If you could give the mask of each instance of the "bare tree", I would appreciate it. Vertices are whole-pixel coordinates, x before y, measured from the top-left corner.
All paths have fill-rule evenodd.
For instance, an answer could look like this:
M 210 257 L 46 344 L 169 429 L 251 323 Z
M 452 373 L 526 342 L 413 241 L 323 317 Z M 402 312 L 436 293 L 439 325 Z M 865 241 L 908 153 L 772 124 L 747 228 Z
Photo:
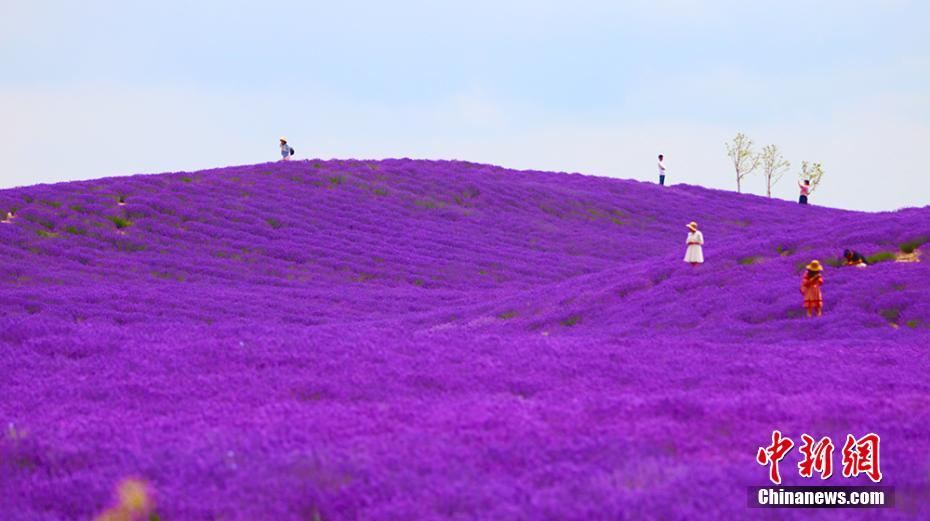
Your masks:
M 726 143 L 727 153 L 733 163 L 736 175 L 737 189 L 741 193 L 741 180 L 755 170 L 760 165 L 760 156 L 754 153 L 752 149 L 753 145 L 753 141 L 743 134 L 739 132 L 731 143 Z
M 784 159 L 776 145 L 768 145 L 762 148 L 761 159 L 762 172 L 766 182 L 767 196 L 771 198 L 772 188 L 790 168 L 790 162 Z
M 810 180 L 810 193 L 813 193 L 814 191 L 820 183 L 824 174 L 823 166 L 819 163 L 810 163 L 807 161 L 802 161 L 801 166 L 801 172 L 800 176 L 802 180 Z

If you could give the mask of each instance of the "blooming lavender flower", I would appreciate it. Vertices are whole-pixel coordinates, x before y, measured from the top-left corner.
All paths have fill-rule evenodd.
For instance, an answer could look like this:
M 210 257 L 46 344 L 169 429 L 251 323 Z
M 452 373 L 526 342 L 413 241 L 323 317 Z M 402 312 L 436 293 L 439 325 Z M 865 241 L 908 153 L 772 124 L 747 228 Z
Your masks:
M 765 483 L 766 473 L 753 459 L 775 428 L 789 436 L 882 435 L 885 484 L 896 486 L 901 510 L 869 511 L 884 518 L 930 517 L 924 494 L 930 438 L 925 393 L 930 333 L 930 271 L 926 262 L 897 262 L 904 244 L 917 261 L 930 230 L 930 207 L 873 214 L 813 207 L 685 185 L 671 187 L 575 174 L 511 170 L 469 162 L 392 159 L 283 162 L 0 190 L 0 215 L 16 215 L 0 228 L 0 408 L 10 434 L 0 439 L 0 520 L 90 519 L 106 508 L 115 484 L 134 475 L 146 493 L 125 495 L 166 519 L 745 519 L 745 486 Z M 825 263 L 824 318 L 806 321 L 796 287 L 802 268 L 814 257 Z M 682 224 L 693 219 L 712 240 L 706 265 L 695 271 L 681 261 Z M 843 268 L 838 257 L 846 247 L 872 258 L 868 270 Z M 782 470 L 786 485 L 807 484 L 786 459 Z M 810 519 L 809 511 L 783 511 L 782 519 Z M 828 512 L 830 520 L 862 513 Z

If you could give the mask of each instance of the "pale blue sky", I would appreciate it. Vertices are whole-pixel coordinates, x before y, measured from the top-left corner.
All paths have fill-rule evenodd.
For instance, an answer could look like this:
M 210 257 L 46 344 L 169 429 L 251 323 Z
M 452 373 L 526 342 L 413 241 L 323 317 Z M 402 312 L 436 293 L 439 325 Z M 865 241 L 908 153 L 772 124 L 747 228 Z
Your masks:
M 57 2 L 0 0 L 0 187 L 144 172 L 188 170 L 277 159 L 276 137 L 287 134 L 301 157 L 385 157 L 458 158 L 513 167 L 571 171 L 653 181 L 655 154 L 666 153 L 670 181 L 730 189 L 735 186 L 722 143 L 741 130 L 761 144 L 778 143 L 796 166 L 804 159 L 823 162 L 828 174 L 812 201 L 832 206 L 871 210 L 930 205 L 930 1 L 707 1 L 551 2 L 547 1 L 393 2 Z M 794 199 L 796 168 L 776 188 L 776 196 Z M 745 180 L 746 192 L 765 193 L 761 176 Z

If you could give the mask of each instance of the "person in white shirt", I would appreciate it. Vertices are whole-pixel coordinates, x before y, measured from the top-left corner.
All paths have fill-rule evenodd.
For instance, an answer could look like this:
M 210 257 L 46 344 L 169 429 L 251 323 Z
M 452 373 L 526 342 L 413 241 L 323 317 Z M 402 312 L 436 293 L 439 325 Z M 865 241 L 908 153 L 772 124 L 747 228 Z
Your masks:
M 697 223 L 693 221 L 686 225 L 689 230 L 686 242 L 687 245 L 686 254 L 683 261 L 690 263 L 694 267 L 695 267 L 704 262 L 702 247 L 704 241 L 702 233 L 698 230 Z
M 664 157 L 661 153 L 658 156 L 658 160 L 659 184 L 664 186 L 666 168 L 664 164 Z
M 293 156 L 295 151 L 288 143 L 286 137 L 281 137 L 279 141 L 280 141 L 280 150 L 283 161 L 287 161 L 291 159 L 291 156 Z

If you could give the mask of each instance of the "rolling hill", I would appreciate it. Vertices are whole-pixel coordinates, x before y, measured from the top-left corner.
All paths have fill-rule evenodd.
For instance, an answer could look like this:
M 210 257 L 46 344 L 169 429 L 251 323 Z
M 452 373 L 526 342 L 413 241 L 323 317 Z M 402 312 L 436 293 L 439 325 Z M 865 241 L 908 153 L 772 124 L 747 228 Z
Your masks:
M 881 434 L 883 484 L 896 487 L 896 508 L 866 511 L 778 511 L 778 519 L 858 517 L 905 519 L 930 517 L 930 268 L 918 259 L 930 233 L 930 207 L 872 214 L 831 209 L 683 185 L 669 187 L 575 174 L 512 170 L 464 161 L 299 161 L 33 186 L 0 191 L 0 315 L 0 516 L 12 520 L 88 519 L 108 508 L 116 482 L 133 475 L 147 482 L 160 519 L 772 519 L 771 511 L 747 509 L 746 487 L 767 483 L 767 471 L 754 458 L 776 428 L 798 441 L 802 433 L 830 437 L 841 447 L 846 435 Z M 803 266 L 815 258 L 825 263 L 825 316 L 806 319 L 798 290 Z M 697 220 L 705 236 L 705 264 L 695 269 L 682 262 L 687 222 Z M 866 269 L 843 267 L 837 258 L 845 247 L 863 252 L 874 262 Z M 796 475 L 797 448 L 781 463 L 786 484 L 821 484 Z M 869 479 L 834 476 L 826 484 L 870 484 Z

